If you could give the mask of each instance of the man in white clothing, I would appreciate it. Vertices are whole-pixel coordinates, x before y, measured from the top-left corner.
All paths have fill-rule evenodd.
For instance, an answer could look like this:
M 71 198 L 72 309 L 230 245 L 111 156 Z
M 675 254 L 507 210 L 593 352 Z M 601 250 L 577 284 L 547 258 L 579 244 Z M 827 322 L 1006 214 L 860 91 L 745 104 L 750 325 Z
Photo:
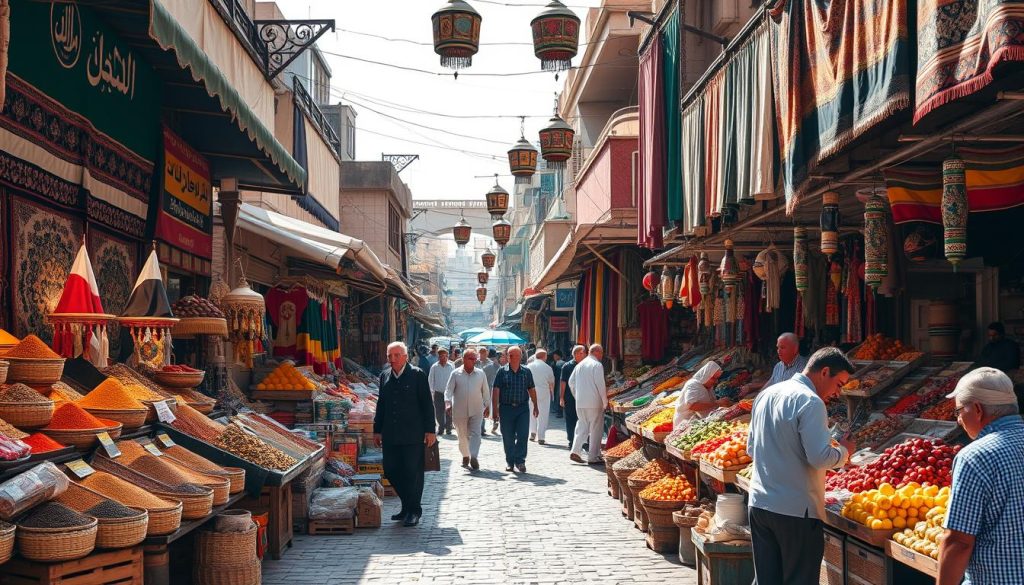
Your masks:
M 449 379 L 456 367 L 448 359 L 448 349 L 440 348 L 437 353 L 438 361 L 432 365 L 428 374 L 428 380 L 433 400 L 437 425 L 437 435 L 452 434 L 452 418 L 446 410 L 444 397 Z
M 463 363 L 461 367 L 453 371 L 447 384 L 444 396 L 446 409 L 454 422 L 457 431 L 460 451 L 462 455 L 462 467 L 479 470 L 478 456 L 481 440 L 481 430 L 484 418 L 490 413 L 490 388 L 484 371 L 475 367 L 478 357 L 476 350 L 471 349 L 462 354 Z
M 537 349 L 534 355 L 535 359 L 525 366 L 531 370 L 536 388 L 537 400 L 539 411 L 535 417 L 531 412 L 530 427 L 530 441 L 536 440 L 541 445 L 545 445 L 545 436 L 548 425 L 551 401 L 553 397 L 555 380 L 552 368 L 546 363 L 547 353 L 545 349 Z
M 601 461 L 599 457 L 603 432 L 604 414 L 608 401 L 602 361 L 603 349 L 600 344 L 590 345 L 589 356 L 576 366 L 569 379 L 568 385 L 575 399 L 578 418 L 570 458 L 574 462 L 580 463 L 599 464 Z M 585 462 L 580 453 L 584 444 L 589 442 L 588 458 Z

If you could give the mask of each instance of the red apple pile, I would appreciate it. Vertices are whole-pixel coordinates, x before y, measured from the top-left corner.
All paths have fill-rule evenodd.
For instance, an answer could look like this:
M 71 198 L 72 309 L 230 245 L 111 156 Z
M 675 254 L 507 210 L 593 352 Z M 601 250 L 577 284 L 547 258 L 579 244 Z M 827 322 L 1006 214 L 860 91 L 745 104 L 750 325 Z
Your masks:
M 951 482 L 951 471 L 953 458 L 960 451 L 960 446 L 951 446 L 937 440 L 915 438 L 886 449 L 878 459 L 867 465 L 846 470 L 826 479 L 826 490 L 844 489 L 855 493 L 878 488 L 883 483 L 888 483 L 898 488 L 912 482 L 935 485 L 940 487 L 949 486 Z

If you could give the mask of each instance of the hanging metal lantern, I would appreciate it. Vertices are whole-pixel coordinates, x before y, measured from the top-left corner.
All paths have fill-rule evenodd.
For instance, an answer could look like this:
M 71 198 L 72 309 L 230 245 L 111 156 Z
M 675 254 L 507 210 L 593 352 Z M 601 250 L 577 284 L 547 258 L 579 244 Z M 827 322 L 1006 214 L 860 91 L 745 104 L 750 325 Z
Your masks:
M 682 285 L 684 273 L 684 269 L 678 269 L 675 274 L 672 292 L 672 298 L 682 301 Z
M 654 271 L 652 270 L 644 275 L 642 282 L 643 287 L 648 291 L 653 293 L 658 285 L 659 281 L 659 275 Z
M 532 182 L 532 177 L 536 172 L 538 153 L 537 149 L 523 137 L 508 151 L 508 158 L 511 173 L 515 176 L 515 184 L 528 184 Z
M 488 210 L 493 220 L 499 219 L 508 211 L 509 197 L 509 193 L 497 182 L 486 195 L 486 201 Z
M 659 284 L 658 294 L 662 301 L 667 307 L 669 302 L 673 299 L 673 289 L 674 281 L 672 272 L 669 267 L 665 267 L 662 271 Z
M 955 270 L 959 263 L 966 257 L 967 247 L 967 225 L 969 209 L 965 175 L 965 161 L 955 154 L 943 161 L 943 191 L 941 207 L 944 232 L 944 249 L 946 259 L 953 265 Z
M 711 278 L 713 271 L 712 265 L 706 252 L 702 252 L 698 264 L 698 279 L 699 289 L 702 297 L 710 294 Z
M 492 224 L 492 232 L 493 238 L 502 249 L 508 243 L 511 237 L 511 231 L 512 227 L 510 223 L 504 219 L 500 219 Z
M 456 70 L 472 66 L 472 56 L 478 52 L 479 46 L 480 28 L 482 19 L 478 12 L 463 0 L 448 0 L 447 4 L 432 15 L 434 51 L 440 56 L 440 64 L 444 67 Z
M 478 284 L 482 285 L 486 285 L 489 280 L 489 273 L 485 271 L 481 271 L 477 273 Z
M 821 252 L 827 256 L 831 256 L 838 252 L 839 229 L 840 220 L 839 211 L 839 193 L 830 191 L 823 194 L 823 204 L 820 217 L 821 237 Z
M 865 246 L 865 283 L 875 291 L 880 285 L 882 280 L 887 274 L 887 264 L 888 240 L 885 201 L 877 195 L 872 195 L 865 204 L 865 230 L 864 234 Z
M 458 247 L 464 247 L 469 242 L 471 234 L 471 227 L 463 216 L 459 220 L 453 227 L 453 236 Z
M 541 153 L 548 167 L 554 169 L 565 169 L 566 161 L 571 158 L 575 133 L 572 127 L 556 114 L 550 121 L 550 125 L 539 132 L 540 139 Z
M 531 21 L 535 55 L 541 60 L 542 70 L 547 71 L 563 71 L 571 68 L 571 59 L 578 53 L 580 19 L 559 0 L 552 0 L 540 14 Z
M 795 287 L 798 293 L 803 294 L 808 290 L 808 254 L 807 231 L 804 227 L 799 226 L 794 228 L 794 245 L 793 258 L 795 281 Z
M 740 270 L 739 265 L 734 252 L 734 245 L 732 240 L 725 240 L 725 253 L 720 265 L 720 270 L 722 281 L 725 286 L 727 292 L 731 294 L 739 283 L 740 279 L 739 274 Z
M 495 267 L 496 255 L 488 249 L 481 255 L 482 266 L 488 271 Z
M 484 286 L 479 286 L 476 290 L 476 297 L 482 305 L 486 299 L 487 293 L 487 288 Z

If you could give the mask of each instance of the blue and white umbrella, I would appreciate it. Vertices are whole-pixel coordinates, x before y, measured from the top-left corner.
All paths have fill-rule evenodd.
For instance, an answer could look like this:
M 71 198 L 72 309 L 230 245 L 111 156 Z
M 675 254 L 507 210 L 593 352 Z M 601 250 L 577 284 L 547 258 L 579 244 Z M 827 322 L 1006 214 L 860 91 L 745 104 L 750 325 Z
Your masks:
M 493 330 L 486 330 L 472 337 L 466 341 L 467 344 L 480 345 L 491 345 L 498 346 L 517 345 L 526 343 L 526 340 L 508 331 L 491 329 Z
M 487 329 L 482 327 L 474 327 L 462 331 L 458 333 L 458 336 L 465 340 L 481 333 L 487 331 Z

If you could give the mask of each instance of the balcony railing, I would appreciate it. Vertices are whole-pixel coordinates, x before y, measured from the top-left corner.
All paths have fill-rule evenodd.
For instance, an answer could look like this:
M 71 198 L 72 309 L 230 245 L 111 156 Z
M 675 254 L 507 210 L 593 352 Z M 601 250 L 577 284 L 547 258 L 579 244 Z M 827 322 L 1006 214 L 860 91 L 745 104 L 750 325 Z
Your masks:
M 296 102 L 299 106 L 308 116 L 323 137 L 330 145 L 335 154 L 339 153 L 340 145 L 340 139 L 334 130 L 323 113 L 307 91 L 297 76 L 293 76 L 293 82 L 294 94 Z
M 259 40 L 258 30 L 256 25 L 239 0 L 209 0 L 218 10 L 223 18 L 231 27 L 242 44 L 265 73 L 267 72 L 267 64 L 269 60 L 269 51 L 266 43 Z

